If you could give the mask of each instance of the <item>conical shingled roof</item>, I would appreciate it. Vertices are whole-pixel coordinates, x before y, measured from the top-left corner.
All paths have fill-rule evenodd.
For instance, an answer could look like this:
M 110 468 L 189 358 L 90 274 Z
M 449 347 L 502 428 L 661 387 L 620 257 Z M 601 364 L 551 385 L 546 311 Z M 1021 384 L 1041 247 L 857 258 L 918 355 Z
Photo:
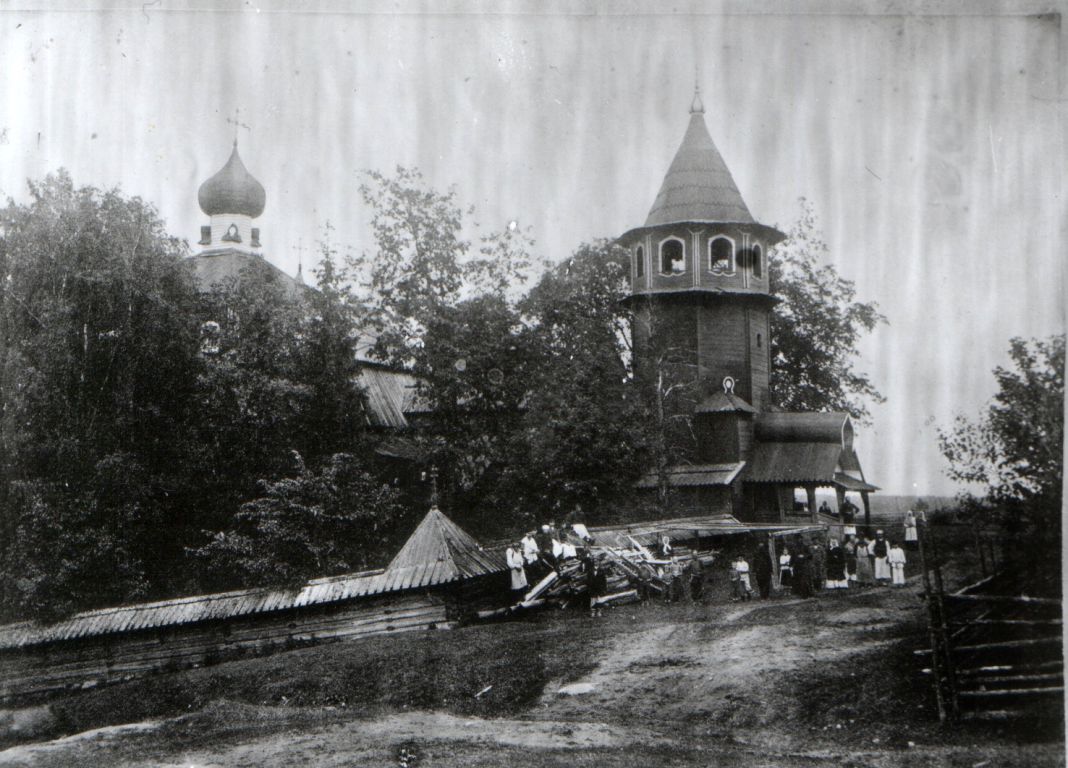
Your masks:
M 703 400 L 695 409 L 695 413 L 726 413 L 733 412 L 756 413 L 756 409 L 732 391 L 717 391 Z
M 675 223 L 693 222 L 736 223 L 755 223 L 722 157 L 715 146 L 705 124 L 703 109 L 696 100 L 687 131 L 662 184 L 661 188 L 645 222 L 646 227 Z
M 386 591 L 426 587 L 500 572 L 507 569 L 502 554 L 483 550 L 477 541 L 448 518 L 435 505 L 427 514 L 389 565 L 383 575 L 386 580 Z
M 206 215 L 229 214 L 240 214 L 255 218 L 262 214 L 265 206 L 265 189 L 246 169 L 238 153 L 237 144 L 235 140 L 230 158 L 224 167 L 200 186 L 198 193 L 198 200 L 201 208 Z

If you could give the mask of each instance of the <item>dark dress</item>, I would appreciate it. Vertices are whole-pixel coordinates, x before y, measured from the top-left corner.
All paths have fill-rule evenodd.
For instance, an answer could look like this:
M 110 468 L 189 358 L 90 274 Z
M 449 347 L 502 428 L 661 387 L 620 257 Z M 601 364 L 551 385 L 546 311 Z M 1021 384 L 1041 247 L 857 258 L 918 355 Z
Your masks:
M 800 597 L 807 598 L 813 596 L 811 569 L 811 562 L 808 553 L 803 551 L 798 551 L 792 555 L 791 562 L 793 569 L 793 580 L 792 589 L 794 594 Z
M 583 562 L 583 567 L 586 583 L 586 609 L 592 609 L 594 599 L 605 596 L 607 589 L 607 576 L 604 570 L 598 567 L 592 557 L 587 557 Z
M 753 567 L 754 573 L 760 594 L 762 599 L 767 599 L 770 595 L 771 582 L 774 569 L 766 546 L 760 546 L 753 554 Z
M 703 595 L 704 577 L 703 564 L 697 558 L 691 560 L 689 567 L 691 599 L 695 601 L 699 600 Z
M 845 553 L 839 546 L 828 550 L 826 557 L 827 581 L 844 581 L 846 578 L 845 565 Z
M 813 590 L 817 592 L 821 590 L 826 579 L 826 553 L 823 547 L 814 544 L 810 548 L 809 571 L 809 575 Z
M 845 561 L 847 577 L 855 575 L 857 572 L 857 548 L 855 543 L 851 542 L 844 546 L 845 554 Z

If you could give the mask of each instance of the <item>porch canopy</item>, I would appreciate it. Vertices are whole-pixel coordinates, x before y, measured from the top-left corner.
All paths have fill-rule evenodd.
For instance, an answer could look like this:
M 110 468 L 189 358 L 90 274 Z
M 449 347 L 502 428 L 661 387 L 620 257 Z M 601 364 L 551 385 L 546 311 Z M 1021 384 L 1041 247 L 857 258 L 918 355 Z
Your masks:
M 637 522 L 587 528 L 597 545 L 627 547 L 631 546 L 631 539 L 645 546 L 655 544 L 658 534 L 665 534 L 676 540 L 704 537 L 745 534 L 763 532 L 773 535 L 793 534 L 825 529 L 823 525 L 813 524 L 744 523 L 728 513 Z
M 808 494 L 809 507 L 813 522 L 818 520 L 815 489 L 819 487 L 835 487 L 840 504 L 846 492 L 860 492 L 864 506 L 866 526 L 870 521 L 868 494 L 879 489 L 866 480 L 853 444 L 853 428 L 848 413 L 767 413 L 758 415 L 756 422 L 757 443 L 753 456 L 742 477 L 745 482 L 805 488 Z

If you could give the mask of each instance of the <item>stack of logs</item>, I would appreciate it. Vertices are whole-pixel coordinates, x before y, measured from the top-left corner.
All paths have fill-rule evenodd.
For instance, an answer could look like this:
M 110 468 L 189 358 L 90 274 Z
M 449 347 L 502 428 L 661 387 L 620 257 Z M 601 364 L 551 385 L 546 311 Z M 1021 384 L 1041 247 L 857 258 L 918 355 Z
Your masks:
M 655 556 L 650 550 L 635 540 L 630 538 L 628 547 L 604 546 L 592 546 L 589 553 L 605 576 L 605 595 L 592 598 L 590 608 L 604 605 L 633 603 L 654 596 L 669 596 L 672 560 Z M 529 589 L 520 601 L 509 607 L 478 612 L 479 618 L 495 618 L 545 606 L 564 607 L 585 604 L 588 590 L 588 578 L 581 558 L 573 558 L 560 562 L 555 570 L 551 570 Z M 677 546 L 672 553 L 677 568 L 686 568 L 692 561 L 691 550 Z M 704 567 L 713 563 L 715 551 L 704 551 L 696 552 Z

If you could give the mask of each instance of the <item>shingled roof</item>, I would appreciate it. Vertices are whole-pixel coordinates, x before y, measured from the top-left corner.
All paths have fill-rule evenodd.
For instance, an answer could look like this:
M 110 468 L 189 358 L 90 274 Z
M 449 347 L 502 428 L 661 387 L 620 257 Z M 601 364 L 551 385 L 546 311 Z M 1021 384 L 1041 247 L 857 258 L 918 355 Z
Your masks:
M 755 223 L 727 166 L 713 142 L 705 123 L 703 107 L 695 102 L 686 133 L 663 181 L 662 185 L 645 223 L 646 227 L 685 222 L 741 223 L 750 224 Z
M 853 437 L 853 426 L 848 414 L 839 412 L 800 413 L 796 412 L 769 412 L 759 414 L 756 418 L 756 435 L 758 440 L 772 442 L 808 442 L 835 443 L 851 449 Z
M 699 403 L 695 409 L 695 414 L 740 412 L 747 413 L 757 413 L 756 409 L 732 391 L 716 391 Z
M 388 590 L 420 588 L 504 571 L 507 567 L 501 553 L 484 550 L 477 541 L 448 518 L 435 506 L 429 511 L 387 568 L 384 575 Z
M 672 487 L 690 487 L 729 486 L 745 465 L 744 461 L 718 464 L 680 465 L 669 467 L 666 473 L 667 484 Z M 643 475 L 637 482 L 636 486 L 641 489 L 650 489 L 657 488 L 659 484 L 659 477 L 657 472 L 650 472 Z
M 367 399 L 367 417 L 371 426 L 401 429 L 409 426 L 408 415 L 429 413 L 432 409 L 418 391 L 418 379 L 410 372 L 394 369 L 378 364 L 364 362 L 358 375 L 358 379 Z
M 197 283 L 201 291 L 228 287 L 230 283 L 240 280 L 243 274 L 248 270 L 265 276 L 269 279 L 275 280 L 288 298 L 298 296 L 311 289 L 301 283 L 261 256 L 228 248 L 204 252 L 189 257 L 189 261 L 193 268 Z

